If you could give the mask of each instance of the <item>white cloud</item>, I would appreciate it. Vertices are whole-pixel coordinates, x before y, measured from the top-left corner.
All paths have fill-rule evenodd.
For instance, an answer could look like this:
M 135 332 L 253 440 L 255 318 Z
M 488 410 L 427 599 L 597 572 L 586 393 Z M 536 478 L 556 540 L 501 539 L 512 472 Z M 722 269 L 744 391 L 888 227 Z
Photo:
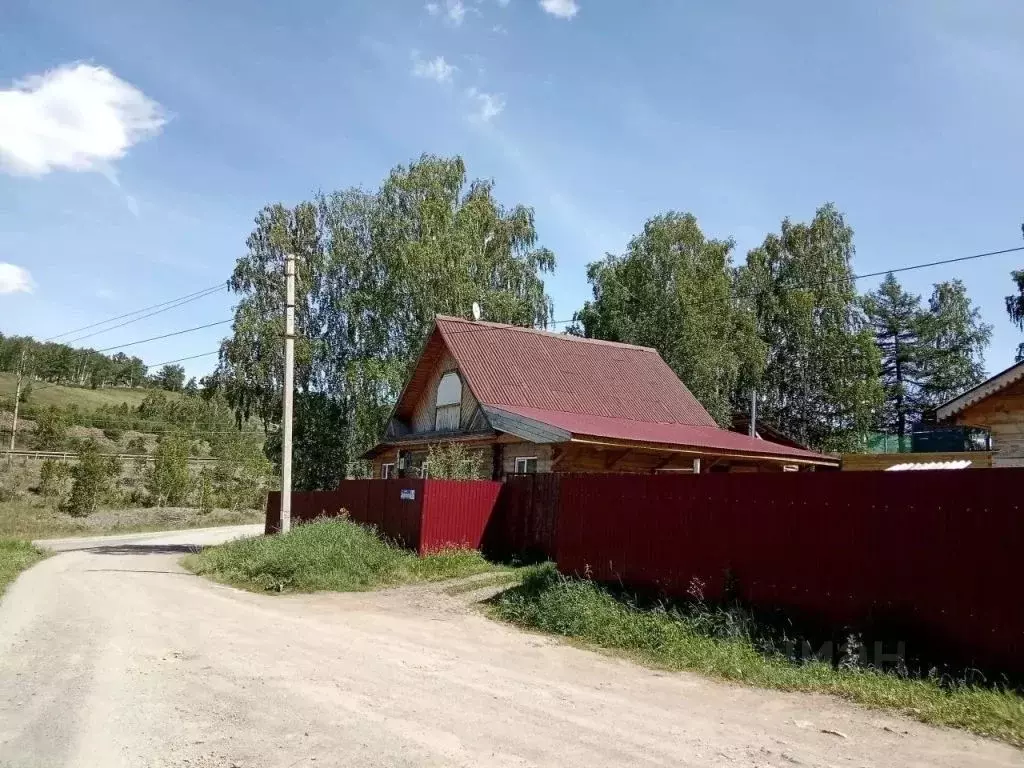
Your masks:
M 499 24 L 492 27 L 492 33 L 504 35 L 508 34 L 507 29 L 503 26 Z
M 579 6 L 576 0 L 540 0 L 539 3 L 543 10 L 550 14 L 563 19 L 571 19 L 579 12 Z
M 474 87 L 470 87 L 466 92 L 469 97 L 475 102 L 475 109 L 472 117 L 483 122 L 489 122 L 503 111 L 506 105 L 504 98 L 499 95 L 483 92 Z
M 110 171 L 112 163 L 123 157 L 131 146 L 158 133 L 166 121 L 162 108 L 135 87 L 119 78 L 106 68 L 79 63 L 65 66 L 15 82 L 12 88 L 0 91 L 0 168 L 12 174 L 38 176 L 59 169 L 78 171 Z
M 426 60 L 420 58 L 414 50 L 413 55 L 414 62 L 412 72 L 415 76 L 433 80 L 439 83 L 445 83 L 450 82 L 457 67 L 446 62 L 443 56 L 438 56 L 432 59 Z
M 510 4 L 511 0 L 498 0 L 498 4 L 502 7 L 506 7 Z
M 461 25 L 468 11 L 463 0 L 445 0 L 444 7 L 438 2 L 429 2 L 424 6 L 427 12 L 433 16 L 439 16 L 443 11 L 446 18 L 450 23 L 456 26 Z
M 466 14 L 466 8 L 462 0 L 447 0 L 447 15 L 449 20 L 456 25 L 460 25 L 463 21 Z
M 6 294 L 23 292 L 26 293 L 31 293 L 34 285 L 30 274 L 26 269 L 13 264 L 0 262 L 0 294 Z

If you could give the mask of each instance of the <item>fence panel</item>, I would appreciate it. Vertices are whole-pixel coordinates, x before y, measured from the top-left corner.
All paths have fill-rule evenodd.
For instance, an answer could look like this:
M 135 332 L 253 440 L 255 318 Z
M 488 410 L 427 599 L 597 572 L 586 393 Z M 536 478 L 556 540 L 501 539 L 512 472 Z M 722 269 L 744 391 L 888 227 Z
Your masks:
M 780 608 L 800 620 L 835 628 L 856 627 L 985 667 L 1024 673 L 1024 612 L 1018 611 L 1019 557 L 1024 548 L 1024 470 L 1006 469 L 971 472 L 948 471 L 667 476 L 563 476 L 557 533 L 558 563 L 563 572 L 685 598 L 694 579 L 700 579 L 709 598 L 722 598 L 729 580 L 743 600 L 760 608 Z
M 488 556 L 498 559 L 517 557 L 536 561 L 555 558 L 560 474 L 525 474 L 511 476 L 502 484 L 494 511 L 487 525 L 482 542 L 483 549 Z
M 454 547 L 480 549 L 482 545 L 488 524 L 495 510 L 502 484 L 498 482 L 477 481 L 427 480 L 424 495 L 424 504 L 422 522 L 422 533 L 419 550 L 421 554 Z

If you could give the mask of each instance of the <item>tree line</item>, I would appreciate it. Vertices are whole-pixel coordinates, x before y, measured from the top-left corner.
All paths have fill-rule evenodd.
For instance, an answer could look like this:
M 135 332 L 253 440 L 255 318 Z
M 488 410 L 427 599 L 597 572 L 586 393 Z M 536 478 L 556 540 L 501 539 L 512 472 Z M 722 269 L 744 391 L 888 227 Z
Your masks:
M 141 358 L 120 352 L 109 355 L 90 349 L 73 347 L 67 344 L 37 340 L 30 336 L 6 336 L 0 332 L 0 372 L 23 372 L 32 380 L 41 380 L 50 383 L 99 389 L 109 387 L 156 387 L 171 391 L 182 391 L 187 387 L 184 366 L 171 364 L 165 365 L 152 375 L 148 375 L 148 368 Z M 193 379 L 190 386 L 196 387 Z
M 285 252 L 297 255 L 295 442 L 295 481 L 298 488 L 327 488 L 364 467 L 359 457 L 377 441 L 435 314 L 470 315 L 473 302 L 480 302 L 486 320 L 546 328 L 552 319 L 552 303 L 542 280 L 555 269 L 555 254 L 538 244 L 533 210 L 523 205 L 505 207 L 495 198 L 493 181 L 469 180 L 462 159 L 425 156 L 393 169 L 376 190 L 353 188 L 320 195 L 294 206 L 272 205 L 261 210 L 228 285 L 238 297 L 232 337 L 224 341 L 212 383 L 242 419 L 257 418 L 269 427 L 280 420 Z M 755 393 L 761 416 L 790 436 L 820 450 L 855 450 L 870 430 L 905 432 L 930 408 L 984 377 L 984 351 L 991 333 L 958 280 L 937 283 L 927 301 L 906 293 L 892 276 L 871 294 L 859 295 L 852 270 L 853 231 L 837 208 L 829 203 L 804 222 L 787 219 L 739 261 L 733 240 L 706 237 L 692 213 L 669 212 L 650 218 L 621 254 L 609 254 L 586 268 L 593 297 L 575 314 L 570 333 L 654 347 L 723 426 L 736 411 L 746 412 Z M 1024 300 L 1010 313 L 1024 323 Z M 268 454 L 276 460 L 280 448 L 271 437 Z

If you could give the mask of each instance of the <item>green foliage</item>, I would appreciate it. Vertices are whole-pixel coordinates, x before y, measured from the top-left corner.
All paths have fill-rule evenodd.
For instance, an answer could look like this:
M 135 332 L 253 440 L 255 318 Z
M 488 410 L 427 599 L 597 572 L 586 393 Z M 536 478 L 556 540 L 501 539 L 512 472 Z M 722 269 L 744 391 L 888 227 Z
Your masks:
M 738 388 L 755 380 L 764 366 L 765 348 L 757 336 L 751 312 L 733 301 L 732 241 L 707 240 L 693 215 L 671 212 L 648 220 L 642 233 L 631 240 L 626 254 L 590 264 L 587 273 L 594 297 L 574 317 L 582 327 L 576 326 L 573 331 L 589 337 L 654 347 L 709 412 L 723 426 L 731 421 L 731 397 Z
M 180 365 L 169 364 L 163 366 L 153 377 L 153 383 L 157 386 L 168 391 L 174 392 L 178 392 L 182 391 L 185 381 L 185 372 L 184 367 Z
M 1020 330 L 1024 331 L 1024 270 L 1017 270 L 1010 273 L 1015 285 L 1016 292 L 1010 295 L 1005 298 L 1006 308 L 1008 314 L 1011 320 Z M 1016 358 L 1017 362 L 1024 361 L 1024 343 L 1021 343 L 1018 347 Z
M 46 557 L 46 553 L 33 545 L 28 541 L 5 538 L 0 538 L 0 596 L 5 591 L 7 587 L 17 576 L 21 572 Z
M 28 403 L 33 389 L 31 380 L 25 380 L 22 386 L 18 398 L 20 403 L 24 404 Z
M 39 450 L 57 451 L 65 447 L 70 420 L 68 410 L 59 408 L 52 405 L 35 415 L 35 444 Z
M 89 349 L 74 348 L 69 345 L 51 342 L 41 342 L 29 336 L 4 336 L 0 333 L 0 371 L 17 371 L 25 351 L 26 371 L 47 382 L 95 388 L 114 386 L 137 386 L 145 380 L 146 367 L 141 359 L 120 353 L 108 356 Z
M 924 339 L 924 378 L 922 382 L 922 395 L 927 407 L 933 408 L 985 380 L 984 353 L 991 339 L 992 326 L 982 322 L 980 310 L 971 303 L 962 280 L 954 280 L 936 284 L 929 300 Z
M 425 556 L 421 558 L 379 537 L 373 529 L 361 526 L 344 519 L 336 518 L 297 526 L 288 534 L 235 540 L 223 545 L 205 548 L 199 553 L 185 558 L 184 565 L 192 571 L 239 587 L 256 591 L 359 591 L 406 583 L 441 580 L 466 576 L 495 569 L 478 552 L 471 550 L 451 550 Z
M 102 431 L 105 437 L 113 442 L 119 442 L 124 434 L 124 430 L 117 428 L 104 428 Z
M 191 479 L 188 461 L 191 444 L 187 437 L 180 433 L 171 433 L 161 437 L 154 455 L 153 461 L 146 478 L 146 487 L 158 506 L 178 506 L 183 502 L 191 487 Z
M 757 628 L 748 615 L 728 611 L 645 609 L 621 599 L 592 582 L 563 578 L 549 565 L 527 575 L 521 586 L 500 594 L 492 604 L 495 617 L 532 629 L 580 640 L 594 646 L 623 652 L 639 661 L 662 668 L 695 671 L 713 677 L 766 688 L 832 694 L 865 706 L 895 710 L 927 723 L 958 727 L 1024 747 L 1024 699 L 1011 691 L 944 684 L 938 680 L 908 678 L 864 668 L 836 668 L 820 661 L 795 663 L 782 655 L 764 650 L 756 645 Z
M 263 507 L 266 493 L 272 482 L 272 467 L 263 453 L 259 442 L 252 434 L 236 433 L 220 436 L 212 445 L 212 456 L 218 460 L 213 470 L 212 481 L 215 490 L 217 506 L 235 510 Z
M 203 468 L 200 473 L 197 484 L 197 490 L 198 494 L 197 505 L 201 514 L 208 514 L 212 512 L 215 506 L 215 490 L 213 473 L 207 468 Z
M 758 335 L 767 347 L 767 364 L 757 383 L 761 417 L 795 439 L 820 449 L 842 450 L 855 447 L 859 436 L 868 430 L 883 400 L 880 354 L 858 305 L 850 264 L 853 253 L 853 232 L 833 205 L 819 208 L 813 220 L 806 224 L 783 220 L 780 234 L 770 234 L 761 246 L 748 253 L 746 264 L 737 271 L 738 298 L 754 315 Z
M 145 440 L 141 435 L 130 438 L 126 446 L 126 452 L 130 454 L 143 455 L 148 453 Z
M 45 459 L 42 463 L 40 471 L 39 494 L 47 498 L 63 498 L 67 491 L 68 480 L 71 476 L 71 467 L 65 462 L 49 459 Z
M 881 371 L 885 396 L 884 406 L 876 420 L 877 427 L 893 432 L 902 439 L 909 423 L 918 419 L 923 407 L 921 388 L 925 358 L 923 346 L 927 332 L 926 328 L 927 318 L 921 307 L 921 298 L 905 292 L 891 272 L 885 278 L 878 290 L 863 297 L 862 305 L 882 356 Z
M 120 463 L 116 458 L 102 456 L 97 445 L 92 440 L 82 444 L 79 450 L 78 461 L 70 470 L 73 481 L 69 497 L 62 506 L 63 510 L 72 516 L 84 517 L 96 511 L 100 504 L 110 499 L 114 490 L 113 480 L 120 474 Z
M 471 449 L 458 442 L 447 442 L 428 446 L 429 477 L 435 479 L 470 480 L 489 479 L 489 474 L 484 463 L 484 458 L 479 449 Z
M 524 206 L 505 208 L 496 201 L 490 181 L 468 182 L 462 159 L 424 156 L 409 165 L 395 168 L 377 191 L 350 189 L 321 196 L 290 209 L 277 204 L 260 211 L 245 255 L 238 260 L 229 285 L 239 298 L 234 320 L 234 336 L 223 344 L 215 387 L 225 395 L 240 419 L 257 418 L 268 426 L 280 421 L 284 281 L 283 264 L 285 251 L 297 255 L 295 451 L 296 488 L 330 488 L 359 465 L 359 456 L 377 441 L 430 322 L 438 312 L 467 317 L 475 300 L 482 304 L 487 319 L 527 326 L 551 320 L 551 306 L 541 276 L 554 268 L 554 255 L 538 246 L 532 211 Z M 275 442 L 269 441 L 268 451 L 273 457 Z

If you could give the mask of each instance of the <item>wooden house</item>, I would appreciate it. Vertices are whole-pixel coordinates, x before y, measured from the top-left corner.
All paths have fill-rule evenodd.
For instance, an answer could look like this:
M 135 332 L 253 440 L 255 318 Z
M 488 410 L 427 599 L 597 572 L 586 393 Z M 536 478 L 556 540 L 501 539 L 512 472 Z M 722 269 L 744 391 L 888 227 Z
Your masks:
M 992 462 L 994 467 L 1024 467 L 1024 360 L 942 405 L 936 411 L 936 419 L 942 423 L 984 428 L 989 431 L 994 452 Z
M 484 474 L 497 480 L 514 473 L 551 472 L 625 472 L 794 471 L 839 465 L 835 458 L 721 429 L 654 349 L 498 324 L 438 316 L 415 368 L 400 397 L 381 442 L 365 455 L 373 460 L 375 477 L 429 476 L 429 446 L 458 441 L 477 454 Z

